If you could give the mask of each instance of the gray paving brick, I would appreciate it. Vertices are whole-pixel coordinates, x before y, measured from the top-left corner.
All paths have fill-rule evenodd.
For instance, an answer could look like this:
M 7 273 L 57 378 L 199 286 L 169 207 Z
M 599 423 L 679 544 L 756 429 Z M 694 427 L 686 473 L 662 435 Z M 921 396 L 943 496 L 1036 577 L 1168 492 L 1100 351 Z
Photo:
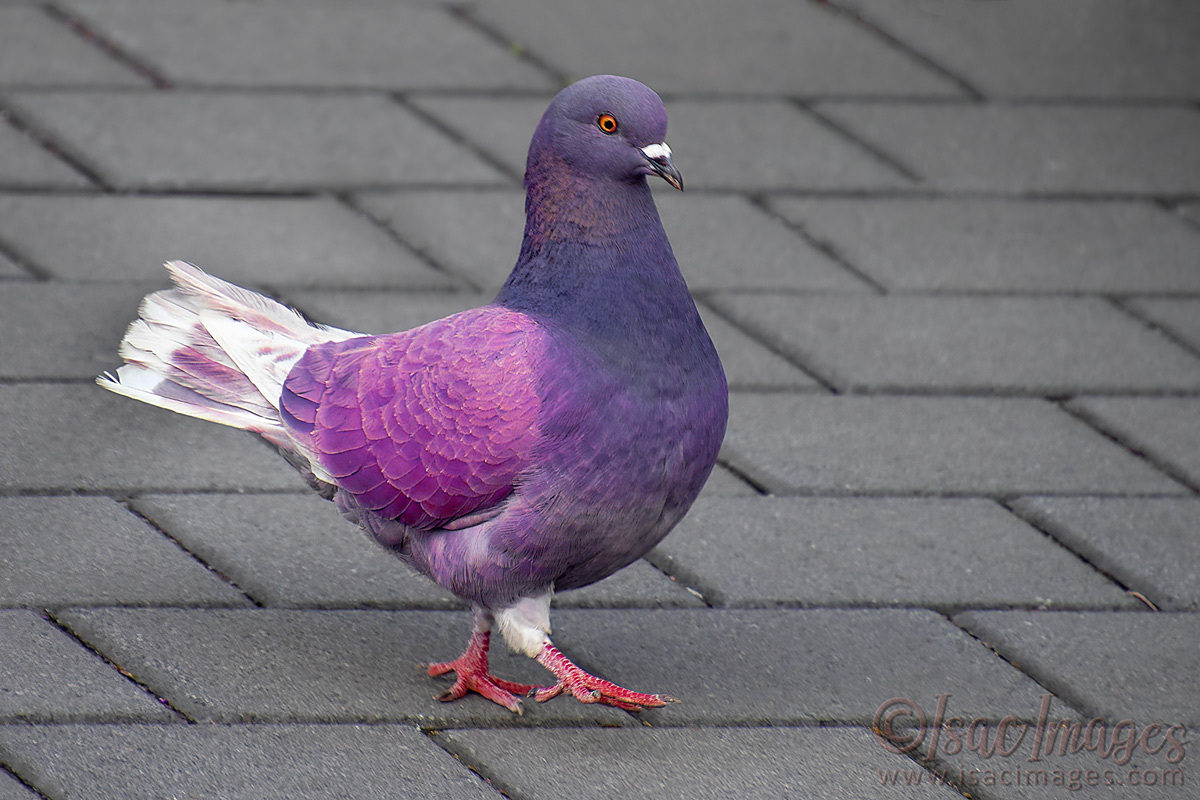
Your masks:
M 0 188 L 85 188 L 91 186 L 87 179 L 45 150 L 32 139 L 12 127 L 0 117 Z
M 1182 205 L 1178 208 L 1178 212 L 1185 218 L 1191 220 L 1195 225 L 1200 225 L 1200 203 L 1191 203 Z
M 831 102 L 819 104 L 818 110 L 902 161 L 924 178 L 927 185 L 940 189 L 1017 192 L 1171 193 L 1196 191 L 1200 186 L 1200 161 L 1194 158 L 1193 144 L 1200 135 L 1200 112 L 1187 107 L 912 104 L 876 104 Z
M 428 678 L 423 663 L 457 657 L 465 647 L 471 628 L 468 611 L 311 611 L 256 609 L 242 611 L 162 609 L 143 610 L 99 609 L 64 613 L 62 618 L 85 640 L 192 718 L 217 722 L 324 723 L 408 721 L 431 727 L 513 724 L 626 723 L 628 718 L 618 711 L 571 702 L 527 703 L 522 718 L 475 694 L 454 703 L 440 703 L 434 696 L 449 688 L 451 678 Z M 532 683 L 548 683 L 549 674 L 528 657 L 509 654 L 498 636 L 490 654 L 493 673 L 507 679 Z
M 863 282 L 808 243 L 797 233 L 736 195 L 712 195 L 659 191 L 655 200 L 679 263 L 693 291 L 721 289 L 795 289 L 829 291 L 860 291 L 868 288 Z
M 1197 614 L 1161 612 L 1081 612 L 975 611 L 958 614 L 954 620 L 1034 676 L 1042 685 L 1069 700 L 1088 715 L 1100 715 L 1112 722 L 1130 718 L 1145 725 L 1156 721 L 1166 727 L 1177 723 L 1193 727 L 1200 723 L 1200 618 Z
M 387 97 L 368 93 L 327 94 L 236 92 L 84 93 L 67 91 L 50 93 L 13 92 L 6 98 L 26 118 L 74 152 L 113 185 L 123 188 L 252 191 L 374 186 L 413 183 L 494 182 L 498 173 Z
M 777 197 L 770 201 L 773 208 L 831 246 L 863 272 L 892 290 L 1036 291 L 1047 292 L 1200 292 L 1200 271 L 1195 269 L 1196 254 L 1200 248 L 1200 232 L 1150 203 L 1043 201 L 969 198 L 939 199 L 806 199 Z
M 839 389 L 847 391 L 924 390 L 991 391 L 1059 395 L 1081 392 L 1192 390 L 1200 388 L 1200 359 L 1104 300 L 1091 297 L 959 297 L 904 295 L 881 296 L 856 294 L 796 296 L 727 293 L 712 299 L 719 308 Z
M 960 714 L 998 719 L 1008 713 L 1030 718 L 1037 710 L 1041 688 L 935 613 L 923 610 L 563 610 L 554 617 L 556 642 L 581 664 L 615 683 L 641 691 L 668 692 L 682 702 L 642 713 L 642 719 L 656 726 L 812 724 L 822 722 L 869 724 L 883 701 L 900 696 L 935 705 L 937 693 L 951 693 Z
M 5 772 L 0 771 L 0 800 L 38 800 L 38 796 L 14 777 Z
M 729 385 L 737 389 L 769 389 L 774 388 L 797 389 L 815 389 L 821 387 L 818 382 L 786 359 L 770 350 L 719 315 L 700 304 L 699 309 L 705 325 L 721 357 Z
M 145 287 L 91 287 L 54 283 L 13 281 L 5 284 L 0 296 L 0 378 L 89 378 L 114 365 L 118 344 L 130 320 L 134 318 Z
M 1071 498 L 1031 497 L 1018 499 L 1013 505 L 1015 511 L 1051 533 L 1060 541 L 1132 589 L 1141 592 L 1160 608 L 1167 610 L 1200 610 L 1200 538 L 1195 531 L 1200 517 L 1200 498 Z
M 737 195 L 659 193 L 655 199 L 677 258 L 692 290 L 785 288 L 842 291 L 864 290 L 864 284 L 793 232 Z M 519 252 L 524 224 L 524 192 L 515 189 L 490 192 L 437 191 L 359 194 L 359 201 L 372 213 L 379 216 L 409 242 L 454 273 L 468 278 L 478 287 L 497 290 L 505 281 Z
M 433 4 L 329 4 L 317 2 L 275 2 L 248 4 L 222 4 L 133 0 L 93 2 L 76 0 L 74 7 L 124 49 L 141 57 L 176 83 L 234 86 L 518 89 L 549 88 L 547 76 Z
M 95 84 L 102 85 L 147 86 L 148 81 L 120 63 L 108 57 L 49 16 L 39 8 L 16 6 L 0 6 L 0 85 L 39 86 Z
M 1139 604 L 1072 554 L 992 502 L 980 499 L 834 498 L 703 498 L 675 531 L 649 557 L 666 573 L 699 590 L 716 606 L 923 606 L 943 609 L 1008 607 L 1133 608 Z
M 858 728 L 721 728 L 713 729 L 644 729 L 541 731 L 453 731 L 444 735 L 450 747 L 470 764 L 485 764 L 485 773 L 516 796 L 546 800 L 568 796 L 578 798 L 641 798 L 684 797 L 711 800 L 735 797 L 832 799 L 839 798 L 895 797 L 895 789 L 881 784 L 879 772 L 916 767 L 910 760 L 886 752 L 867 729 Z M 951 789 L 927 782 L 904 793 L 905 798 L 961 798 Z
M 379 292 L 296 292 L 287 292 L 287 299 L 313 318 L 325 323 L 371 333 L 405 330 L 465 309 L 485 304 L 493 298 L 491 294 L 460 293 L 437 295 L 425 295 Z M 724 364 L 730 385 L 749 388 L 814 388 L 819 385 L 809 376 L 701 305 L 700 311 Z
M 715 92 L 739 94 L 955 94 L 954 84 L 855 25 L 850 19 L 826 8 L 774 0 L 755 3 L 752 10 L 718 4 L 707 8 L 703 14 L 682 13 L 669 3 L 648 5 L 629 0 L 598 5 L 581 0 L 557 4 L 548 0 L 519 0 L 482 4 L 476 13 L 538 56 L 565 70 L 574 78 L 615 71 L 634 76 L 661 92 Z M 844 62 L 845 69 L 828 69 L 829 62 Z
M 731 418 L 724 451 L 726 458 L 778 492 L 953 494 L 1093 493 L 1112 494 L 1181 493 L 1182 487 L 1046 400 L 1023 398 L 799 396 L 735 393 L 731 399 Z
M 0 278 L 31 278 L 30 274 L 15 263 L 8 257 L 0 252 Z
M 0 729 L 0 742 L 22 776 L 53 798 L 118 797 L 128 800 L 158 800 L 169 797 L 204 797 L 234 800 L 289 800 L 300 797 L 344 798 L 359 797 L 490 798 L 499 796 L 415 728 L 394 726 L 108 726 L 72 725 Z
M 0 497 L 0 574 L 0 606 L 51 607 L 93 605 L 155 605 L 171 603 L 192 606 L 249 605 L 241 593 L 214 575 L 158 532 L 109 499 L 94 497 Z
M 518 256 L 525 222 L 523 189 L 512 188 L 486 191 L 436 190 L 361 193 L 355 196 L 356 202 L 395 231 L 414 247 L 454 274 L 467 279 L 476 287 L 494 292 L 503 284 Z M 531 129 L 524 134 L 527 146 Z
M 739 497 L 756 496 L 758 493 L 744 481 L 719 463 L 714 469 L 702 491 L 701 496 L 706 497 Z
M 666 103 L 670 122 L 667 138 L 688 188 L 752 190 L 771 189 L 896 189 L 909 185 L 908 180 L 864 149 L 837 134 L 793 104 L 779 100 L 676 100 Z M 546 105 L 545 101 L 480 98 L 423 97 L 416 103 L 506 164 L 515 176 L 523 173 L 530 135 Z
M 639 560 L 604 580 L 578 590 L 572 590 L 555 595 L 552 602 L 555 608 L 701 608 L 706 606 L 702 598 L 688 589 L 687 585 L 668 577 L 644 560 Z
M 1145 453 L 1151 460 L 1162 464 L 1185 477 L 1194 486 L 1200 486 L 1200 398 L 1111 398 L 1096 397 L 1075 399 L 1070 406 L 1106 431 L 1112 433 L 1139 452 Z
M 1200 60 L 1193 42 L 1200 31 L 1200 18 L 1190 4 L 1118 0 L 1088 0 L 1068 6 L 1031 0 L 980 5 L 947 4 L 929 0 L 901 5 L 881 0 L 841 0 L 884 30 L 991 96 L 1030 97 L 1147 98 L 1194 99 L 1196 92 L 1193 76 L 1200 73 Z
M 333 504 L 311 494 L 265 495 L 204 494 L 147 496 L 133 500 L 133 506 L 261 603 L 273 607 L 415 607 L 444 608 L 466 607 L 448 592 L 413 571 L 339 515 Z
M 1195 349 L 1200 349 L 1200 299 L 1172 298 L 1134 298 L 1126 301 L 1126 305 L 1130 307 L 1147 319 L 1166 330 Z
M 176 258 L 192 262 L 224 278 L 243 285 L 320 286 L 399 286 L 417 288 L 447 288 L 457 282 L 433 269 L 391 239 L 389 235 L 348 208 L 328 198 L 269 198 L 9 195 L 0 197 L 0 237 L 21 255 L 53 277 L 81 281 L 145 281 L 164 285 L 167 279 L 161 263 Z M 56 225 L 47 227 L 46 219 L 56 219 Z
M 415 94 L 408 97 L 410 102 L 481 148 L 508 170 L 511 188 L 520 187 L 532 134 L 553 96 L 554 92 L 547 92 L 543 95 L 531 97 L 456 97 L 443 94 Z M 677 163 L 680 154 L 674 147 Z M 516 250 L 508 260 L 515 260 Z M 670 131 L 678 130 L 672 123 Z
M 65 490 L 196 489 L 204 490 L 297 489 L 306 486 L 298 474 L 273 452 L 248 434 L 164 411 L 107 392 L 94 385 L 22 383 L 0 386 L 0 453 L 0 487 L 7 489 Z
M 157 701 L 55 627 L 31 611 L 0 611 L 0 640 L 6 644 L 0 651 L 0 723 L 22 722 L 123 721 L 171 721 L 175 717 Z

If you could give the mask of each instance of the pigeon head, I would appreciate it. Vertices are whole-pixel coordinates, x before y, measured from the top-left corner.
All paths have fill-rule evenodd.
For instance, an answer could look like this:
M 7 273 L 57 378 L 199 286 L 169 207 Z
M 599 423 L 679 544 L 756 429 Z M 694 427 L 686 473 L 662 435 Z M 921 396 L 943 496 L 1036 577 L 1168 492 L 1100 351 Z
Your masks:
M 671 152 L 664 139 L 667 126 L 666 110 L 658 94 L 633 79 L 601 74 L 578 81 L 558 93 L 544 114 L 533 136 L 527 168 L 527 180 L 554 180 L 553 173 L 565 170 L 573 180 L 591 179 L 640 184 L 646 175 L 657 175 L 678 189 L 682 189 L 682 179 L 671 158 Z

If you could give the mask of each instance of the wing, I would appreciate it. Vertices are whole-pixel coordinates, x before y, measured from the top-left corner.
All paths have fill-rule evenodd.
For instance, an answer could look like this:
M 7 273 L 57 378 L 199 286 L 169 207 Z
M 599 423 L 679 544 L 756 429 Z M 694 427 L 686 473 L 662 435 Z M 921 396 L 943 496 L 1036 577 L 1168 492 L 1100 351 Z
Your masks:
M 490 306 L 461 313 L 403 333 L 355 338 L 311 347 L 287 376 L 280 401 L 285 424 L 319 467 L 364 507 L 409 526 L 432 530 L 495 505 L 512 492 L 518 475 L 528 466 L 538 438 L 537 420 L 540 403 L 534 383 L 547 342 L 541 328 L 523 314 Z

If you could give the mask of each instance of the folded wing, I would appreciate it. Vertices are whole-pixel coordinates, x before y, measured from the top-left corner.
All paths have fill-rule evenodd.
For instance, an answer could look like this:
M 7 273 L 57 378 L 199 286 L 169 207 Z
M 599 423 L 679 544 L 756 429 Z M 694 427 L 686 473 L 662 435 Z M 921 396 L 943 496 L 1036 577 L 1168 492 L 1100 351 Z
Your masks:
M 283 386 L 280 409 L 285 427 L 307 453 L 319 475 L 323 472 L 363 507 L 411 527 L 433 530 L 494 507 L 511 493 L 531 459 L 539 437 L 537 422 L 540 403 L 534 378 L 544 351 L 544 333 L 526 315 L 492 306 L 464 312 L 406 332 L 382 336 L 367 336 L 311 346 L 291 370 Z

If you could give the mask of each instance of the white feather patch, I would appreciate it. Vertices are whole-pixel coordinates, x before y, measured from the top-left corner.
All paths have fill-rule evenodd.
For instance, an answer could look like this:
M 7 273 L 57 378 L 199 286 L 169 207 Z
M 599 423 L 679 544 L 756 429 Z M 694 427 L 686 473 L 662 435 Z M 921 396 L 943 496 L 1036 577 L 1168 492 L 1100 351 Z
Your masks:
M 190 391 L 168 381 L 151 371 L 136 365 L 124 365 L 118 369 L 115 376 L 108 372 L 96 379 L 99 386 L 107 390 L 158 407 L 185 415 L 261 434 L 274 441 L 288 441 L 288 436 L 281 423 L 271 421 L 245 411 L 227 406 L 210 403 L 202 403 L 204 399 L 198 396 L 195 400 L 171 396 L 170 392 L 182 393 Z
M 550 626 L 549 613 L 553 591 L 549 591 L 543 595 L 523 598 L 513 605 L 495 612 L 496 623 L 510 649 L 535 659 L 540 652 L 543 645 L 549 641 Z
M 660 143 L 652 144 L 642 148 L 641 151 L 646 158 L 653 160 L 661 158 L 671 158 L 672 151 L 665 141 Z
M 173 279 L 183 292 L 196 296 L 198 308 L 211 309 L 242 320 L 258 328 L 285 334 L 309 344 L 328 341 L 338 341 L 363 335 L 328 326 L 314 325 L 297 312 L 265 296 L 209 275 L 193 265 L 180 261 L 172 261 L 164 264 Z
M 264 331 L 242 322 L 227 317 L 215 311 L 203 311 L 200 315 L 201 323 L 233 361 L 238 370 L 242 372 L 269 403 L 278 410 L 283 384 L 291 368 L 303 355 L 309 345 L 270 331 Z

